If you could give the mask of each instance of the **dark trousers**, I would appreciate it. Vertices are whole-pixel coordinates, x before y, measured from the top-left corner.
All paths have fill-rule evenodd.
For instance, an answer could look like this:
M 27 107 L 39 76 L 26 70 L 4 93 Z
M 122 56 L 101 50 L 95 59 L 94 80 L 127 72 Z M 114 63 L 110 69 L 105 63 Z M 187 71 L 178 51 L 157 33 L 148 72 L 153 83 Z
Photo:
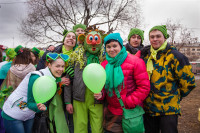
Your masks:
M 178 133 L 177 124 L 178 126 L 178 115 L 172 115 L 156 116 L 150 116 L 149 114 L 145 114 L 144 117 L 144 123 L 145 129 L 145 133 L 161 133 L 159 132 L 164 133 Z

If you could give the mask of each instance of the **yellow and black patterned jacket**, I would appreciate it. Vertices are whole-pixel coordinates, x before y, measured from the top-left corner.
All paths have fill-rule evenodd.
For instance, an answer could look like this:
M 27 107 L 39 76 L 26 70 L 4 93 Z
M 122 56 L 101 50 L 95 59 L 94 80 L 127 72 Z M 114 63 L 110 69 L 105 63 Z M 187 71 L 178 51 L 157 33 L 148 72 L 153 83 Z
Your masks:
M 180 108 L 180 103 L 181 99 L 189 94 L 195 87 L 195 80 L 194 75 L 191 70 L 191 66 L 188 61 L 187 57 L 182 54 L 174 47 L 169 44 L 167 44 L 167 46 L 165 50 L 158 52 L 156 62 L 154 59 L 153 62 L 154 69 L 153 71 L 150 79 L 151 85 L 151 89 L 149 95 L 146 99 L 144 105 L 145 112 L 153 116 L 168 115 L 179 114 L 181 113 Z M 141 50 L 141 56 L 145 62 L 146 64 L 150 54 L 150 46 L 148 46 Z

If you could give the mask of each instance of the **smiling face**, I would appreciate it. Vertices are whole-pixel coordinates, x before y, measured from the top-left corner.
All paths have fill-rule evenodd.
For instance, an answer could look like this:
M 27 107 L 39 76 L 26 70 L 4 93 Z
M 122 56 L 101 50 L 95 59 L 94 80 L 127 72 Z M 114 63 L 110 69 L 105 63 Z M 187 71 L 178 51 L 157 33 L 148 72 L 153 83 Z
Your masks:
M 65 63 L 61 58 L 57 58 L 56 60 L 51 63 L 48 64 L 48 66 L 51 72 L 54 77 L 61 77 L 64 71 Z
M 76 36 L 73 32 L 69 32 L 66 36 L 64 41 L 64 45 L 68 51 L 69 50 L 72 49 L 76 44 Z
M 89 53 L 94 54 L 95 54 L 100 51 L 102 44 L 101 35 L 95 31 L 91 31 L 93 32 L 88 33 L 85 40 L 84 45 L 85 48 Z
M 113 41 L 107 44 L 106 45 L 106 51 L 110 57 L 114 58 L 114 57 L 118 55 L 118 54 L 121 50 L 121 46 L 120 46 L 119 42 L 115 41 Z
M 131 43 L 129 44 L 135 48 L 138 48 L 136 47 L 140 46 L 141 42 L 141 37 L 139 35 L 136 34 L 132 35 L 129 42 Z
M 161 31 L 157 30 L 154 30 L 150 32 L 149 37 L 150 42 L 152 46 L 155 50 L 160 48 L 161 46 L 166 40 L 164 37 L 164 36 Z
M 77 36 L 81 34 L 84 34 L 86 32 L 81 28 L 77 28 L 75 33 L 76 33 Z

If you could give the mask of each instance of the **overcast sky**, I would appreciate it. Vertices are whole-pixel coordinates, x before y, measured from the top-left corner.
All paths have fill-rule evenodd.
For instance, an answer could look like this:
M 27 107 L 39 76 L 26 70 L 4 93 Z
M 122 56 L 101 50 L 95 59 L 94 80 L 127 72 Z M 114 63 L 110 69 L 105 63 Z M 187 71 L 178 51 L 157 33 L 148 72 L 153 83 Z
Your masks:
M 193 30 L 194 31 L 194 35 L 195 37 L 199 37 L 199 42 L 200 40 L 200 0 L 142 0 L 141 5 L 141 6 L 143 13 L 145 28 L 143 29 L 145 32 L 145 39 L 147 43 L 148 41 L 148 32 L 151 27 L 165 23 L 168 17 L 176 21 L 180 21 L 180 23 L 184 25 L 188 28 Z M 28 10 L 25 2 L 28 0 L 0 0 L 0 44 L 6 45 L 9 47 L 15 47 L 20 44 L 23 45 L 27 43 L 22 39 L 24 38 L 20 35 L 19 28 L 19 23 L 20 19 L 26 18 L 26 14 Z M 35 46 L 34 42 L 31 47 Z M 17 2 L 22 2 L 20 3 L 15 3 Z M 126 30 L 129 31 L 129 29 Z M 123 35 L 126 36 L 128 35 Z

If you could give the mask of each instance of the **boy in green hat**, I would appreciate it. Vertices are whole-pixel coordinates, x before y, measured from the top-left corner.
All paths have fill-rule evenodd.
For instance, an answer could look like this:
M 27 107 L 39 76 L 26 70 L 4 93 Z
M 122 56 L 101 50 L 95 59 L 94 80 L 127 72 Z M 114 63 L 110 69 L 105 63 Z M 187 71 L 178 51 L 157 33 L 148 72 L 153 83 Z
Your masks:
M 128 42 L 125 46 L 126 50 L 130 53 L 134 55 L 136 54 L 138 50 L 139 50 L 143 47 L 145 46 L 142 44 L 144 39 L 144 31 L 137 28 L 132 28 L 129 33 L 128 38 Z
M 151 28 L 149 34 L 150 46 L 146 46 L 145 48 L 141 50 L 141 55 L 146 65 L 151 85 L 151 90 L 149 94 L 144 103 L 144 107 L 145 113 L 144 117 L 145 133 L 159 133 L 161 130 L 161 133 L 177 133 L 178 131 L 177 127 L 178 123 L 178 117 L 181 113 L 180 104 L 181 99 L 187 96 L 195 87 L 195 80 L 194 75 L 191 70 L 191 66 L 189 62 L 187 57 L 178 51 L 177 51 L 175 47 L 166 42 L 169 36 L 165 25 L 158 25 Z
M 82 24 L 78 24 L 74 26 L 73 25 L 73 30 L 76 34 L 78 37 L 80 34 L 84 34 L 85 33 L 86 25 Z

